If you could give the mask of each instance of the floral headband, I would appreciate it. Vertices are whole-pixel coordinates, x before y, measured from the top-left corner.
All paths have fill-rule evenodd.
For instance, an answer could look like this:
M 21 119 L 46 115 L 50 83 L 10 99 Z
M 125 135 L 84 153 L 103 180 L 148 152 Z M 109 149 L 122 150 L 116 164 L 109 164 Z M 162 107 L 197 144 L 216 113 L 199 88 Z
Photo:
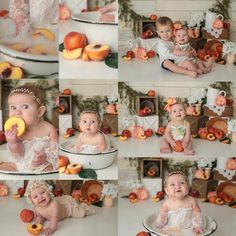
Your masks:
M 12 89 L 9 95 L 9 97 L 15 94 L 19 94 L 19 93 L 23 94 L 27 94 L 31 95 L 36 102 L 37 103 L 40 105 L 44 105 L 43 104 L 40 99 L 41 98 L 36 97 L 34 93 L 28 89 L 26 88 L 15 88 L 13 89 Z
M 52 186 L 48 185 L 45 181 L 39 180 L 31 180 L 33 181 L 29 181 L 24 195 L 25 196 L 27 201 L 31 204 L 32 207 L 33 205 L 31 198 L 31 195 L 30 197 L 32 190 L 33 190 L 37 188 L 42 188 L 49 193 L 49 194 L 52 200 L 54 197 L 54 196 L 52 192 Z
M 177 21 L 173 23 L 173 34 L 176 35 L 176 31 L 180 29 L 186 29 L 186 25 L 185 27 L 180 21 Z
M 171 111 L 171 106 L 177 103 L 177 100 L 174 98 L 169 98 L 167 101 L 167 103 L 164 108 L 164 110 L 170 113 Z
M 183 173 L 185 172 L 179 171 L 173 171 L 169 173 L 165 178 L 164 182 L 164 186 L 165 186 L 167 185 L 167 181 L 170 176 L 175 175 L 182 175 L 185 179 L 189 186 L 189 182 L 187 176 Z

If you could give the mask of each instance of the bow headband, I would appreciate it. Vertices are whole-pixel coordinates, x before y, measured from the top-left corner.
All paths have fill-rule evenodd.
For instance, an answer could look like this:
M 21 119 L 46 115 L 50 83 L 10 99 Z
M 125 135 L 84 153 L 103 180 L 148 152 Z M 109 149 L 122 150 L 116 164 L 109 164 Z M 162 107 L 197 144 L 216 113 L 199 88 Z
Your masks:
M 164 110 L 170 113 L 171 111 L 171 106 L 177 103 L 177 100 L 174 98 L 169 98 L 167 101 L 167 103 L 164 108 Z

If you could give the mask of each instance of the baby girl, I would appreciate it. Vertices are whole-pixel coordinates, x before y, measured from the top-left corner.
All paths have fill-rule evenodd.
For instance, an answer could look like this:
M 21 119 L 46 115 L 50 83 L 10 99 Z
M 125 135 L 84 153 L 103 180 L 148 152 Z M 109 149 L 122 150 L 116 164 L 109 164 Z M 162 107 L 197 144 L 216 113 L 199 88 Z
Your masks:
M 0 164 L 0 170 L 29 172 L 35 172 L 50 171 L 57 168 L 58 150 L 58 135 L 56 130 L 53 125 L 43 120 L 43 116 L 46 110 L 45 101 L 45 94 L 39 87 L 32 84 L 25 84 L 25 85 L 12 89 L 8 97 L 9 113 L 9 117 L 15 117 L 23 119 L 26 128 L 22 135 L 18 136 L 18 127 L 15 123 L 9 130 L 5 130 L 5 134 L 10 155 L 10 162 Z
M 49 226 L 43 229 L 43 235 L 50 236 L 56 231 L 57 227 L 59 221 L 69 217 L 81 218 L 94 213 L 94 210 L 89 206 L 84 203 L 78 204 L 70 195 L 66 195 L 59 197 L 54 197 L 53 193 L 51 192 L 50 188 L 45 181 L 33 180 L 28 183 L 25 194 L 27 201 L 34 207 L 36 215 L 35 224 L 43 224 L 47 219 L 49 222 Z
M 194 155 L 195 151 L 193 150 L 191 137 L 190 132 L 190 125 L 187 120 L 186 122 L 185 116 L 186 118 L 186 113 L 184 104 L 180 103 L 177 102 L 175 98 L 171 98 L 167 100 L 167 105 L 165 106 L 165 110 L 169 112 L 171 120 L 167 125 L 165 131 L 164 137 L 161 142 L 161 146 L 160 151 L 162 153 L 170 153 L 174 150 L 176 150 L 178 144 L 182 144 L 182 148 L 184 152 L 184 154 L 189 155 Z
M 215 58 L 211 57 L 208 62 L 204 62 L 197 58 L 195 50 L 190 46 L 188 34 L 187 29 L 179 23 L 175 23 L 174 26 L 174 30 L 173 32 L 175 36 L 175 46 L 173 52 L 174 55 L 179 56 L 179 60 L 175 60 L 175 63 L 177 63 L 177 65 L 182 67 L 187 70 L 196 72 L 198 74 L 202 74 L 210 72 L 212 68 L 214 61 L 214 59 Z M 189 58 L 183 60 L 183 56 L 185 56 Z
M 168 197 L 163 204 L 160 210 L 160 212 L 157 218 L 156 224 L 158 229 L 162 229 L 165 226 L 169 226 L 176 227 L 180 229 L 193 229 L 196 234 L 202 234 L 204 230 L 205 226 L 205 221 L 202 215 L 201 210 L 196 200 L 192 197 L 188 195 L 189 191 L 189 185 L 188 180 L 186 176 L 183 172 L 179 171 L 174 171 L 169 173 L 165 179 L 164 183 L 165 191 Z
M 78 136 L 77 141 L 77 149 L 79 152 L 92 154 L 104 152 L 104 151 L 109 149 L 109 146 L 105 135 L 99 131 L 100 128 L 102 124 L 100 116 L 97 112 L 93 111 L 83 111 L 80 116 L 79 121 L 79 125 L 81 132 Z

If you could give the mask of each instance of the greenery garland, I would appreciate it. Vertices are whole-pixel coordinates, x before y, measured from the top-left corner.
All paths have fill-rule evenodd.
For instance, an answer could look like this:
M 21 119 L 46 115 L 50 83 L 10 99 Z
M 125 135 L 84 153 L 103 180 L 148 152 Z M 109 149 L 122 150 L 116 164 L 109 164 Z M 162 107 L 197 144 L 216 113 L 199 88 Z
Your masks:
M 216 2 L 210 9 L 209 7 L 209 11 L 214 12 L 218 14 L 222 14 L 224 18 L 224 20 L 228 20 L 231 19 L 229 11 L 229 9 L 231 9 L 230 3 L 231 5 L 231 0 L 216 0 Z
M 135 37 L 137 37 L 139 33 L 139 24 L 140 20 L 146 20 L 150 18 L 140 15 L 137 13 L 132 9 L 131 0 L 119 0 L 119 19 L 124 22 L 125 22 L 125 24 L 131 28 L 133 33 Z

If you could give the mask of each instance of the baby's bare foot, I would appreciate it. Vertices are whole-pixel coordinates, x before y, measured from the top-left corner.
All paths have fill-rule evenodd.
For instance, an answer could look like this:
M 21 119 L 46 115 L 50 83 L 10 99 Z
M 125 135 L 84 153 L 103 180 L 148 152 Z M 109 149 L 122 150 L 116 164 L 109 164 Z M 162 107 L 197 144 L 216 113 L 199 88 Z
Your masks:
M 201 75 L 205 72 L 201 69 L 197 69 L 197 74 L 199 75 Z

